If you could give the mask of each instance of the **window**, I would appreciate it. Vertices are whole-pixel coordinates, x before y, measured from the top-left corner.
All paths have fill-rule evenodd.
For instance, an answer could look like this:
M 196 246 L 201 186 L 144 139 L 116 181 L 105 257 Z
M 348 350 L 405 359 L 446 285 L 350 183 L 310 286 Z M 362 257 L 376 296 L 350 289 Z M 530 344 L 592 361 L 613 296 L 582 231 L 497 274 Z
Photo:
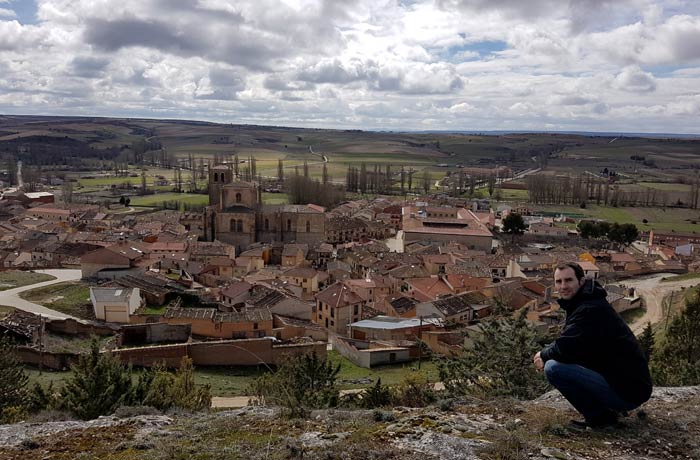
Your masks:
M 218 182 L 218 173 L 214 173 L 214 182 Z
M 236 219 L 231 219 L 230 222 L 230 231 L 235 231 L 236 227 Z
M 306 223 L 306 232 L 309 233 L 310 231 L 310 223 L 308 220 Z
M 269 231 L 269 219 L 265 218 L 264 223 L 264 227 L 265 231 Z
M 236 193 L 235 197 L 236 203 L 240 203 L 242 201 L 242 197 L 241 193 Z
M 292 230 L 292 226 L 291 221 L 289 218 L 287 221 L 287 231 L 291 231 Z
M 334 322 L 332 319 L 330 322 L 331 327 L 332 326 L 334 326 Z
M 243 225 L 242 220 L 237 220 L 236 223 L 236 231 L 238 232 L 242 232 L 243 230 Z
M 354 310 L 353 314 L 356 315 L 358 315 L 359 309 L 358 305 L 355 305 L 353 310 Z
M 253 329 L 256 330 L 258 329 L 258 323 L 254 323 L 253 325 Z

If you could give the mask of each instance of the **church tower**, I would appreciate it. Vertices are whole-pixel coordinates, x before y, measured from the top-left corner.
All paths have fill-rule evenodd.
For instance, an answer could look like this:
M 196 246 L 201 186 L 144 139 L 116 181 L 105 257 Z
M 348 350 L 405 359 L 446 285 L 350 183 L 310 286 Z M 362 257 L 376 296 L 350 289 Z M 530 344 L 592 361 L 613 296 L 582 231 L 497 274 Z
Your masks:
M 219 207 L 221 200 L 221 190 L 224 185 L 229 184 L 233 181 L 233 173 L 229 167 L 225 165 L 218 165 L 209 169 L 209 180 L 208 184 L 209 198 L 209 205 Z

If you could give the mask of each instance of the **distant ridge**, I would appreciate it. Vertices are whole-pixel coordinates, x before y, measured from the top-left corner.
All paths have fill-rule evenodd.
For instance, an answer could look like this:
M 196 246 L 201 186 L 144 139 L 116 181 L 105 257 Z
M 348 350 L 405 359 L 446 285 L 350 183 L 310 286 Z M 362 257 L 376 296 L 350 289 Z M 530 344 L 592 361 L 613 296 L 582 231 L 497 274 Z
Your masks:
M 605 132 L 583 131 L 556 131 L 534 130 L 423 130 L 417 131 L 407 130 L 403 131 L 387 130 L 380 130 L 380 132 L 388 132 L 414 134 L 471 134 L 475 135 L 479 134 L 484 135 L 524 134 L 578 135 L 592 137 L 639 137 L 656 138 L 660 137 L 679 138 L 700 138 L 700 134 L 676 133 L 647 133 L 625 132 Z

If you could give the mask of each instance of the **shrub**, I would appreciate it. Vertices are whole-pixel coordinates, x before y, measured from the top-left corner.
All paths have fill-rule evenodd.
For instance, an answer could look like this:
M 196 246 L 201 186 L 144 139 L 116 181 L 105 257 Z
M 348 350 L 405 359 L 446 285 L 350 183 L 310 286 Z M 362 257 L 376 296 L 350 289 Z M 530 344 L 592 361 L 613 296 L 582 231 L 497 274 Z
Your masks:
M 81 419 L 92 419 L 102 415 L 113 413 L 119 406 L 128 402 L 132 391 L 131 374 L 130 369 L 126 369 L 116 357 L 109 353 L 100 353 L 98 339 L 92 339 L 89 353 L 80 356 L 78 362 L 71 366 L 73 373 L 63 389 L 62 394 L 66 408 Z
M 0 422 L 14 422 L 23 413 L 26 403 L 27 391 L 26 387 L 28 378 L 24 370 L 15 353 L 15 347 L 6 337 L 0 336 Z
M 295 417 L 302 417 L 307 415 L 310 409 L 326 408 L 337 406 L 339 401 L 339 391 L 336 385 L 336 379 L 340 368 L 340 364 L 334 367 L 331 362 L 326 359 L 322 359 L 315 353 L 294 357 L 283 364 L 272 374 L 266 374 L 255 380 L 249 389 L 250 394 L 256 396 L 261 403 L 278 405 L 286 409 L 288 415 Z
M 525 308 L 516 315 L 484 321 L 480 324 L 481 334 L 475 337 L 473 347 L 464 350 L 460 356 L 446 359 L 438 364 L 439 374 L 449 395 L 458 397 L 468 395 L 491 396 L 513 396 L 520 399 L 532 399 L 541 395 L 548 389 L 548 384 L 541 373 L 538 373 L 532 364 L 532 356 L 541 349 L 535 328 L 528 323 L 525 318 L 527 312 Z

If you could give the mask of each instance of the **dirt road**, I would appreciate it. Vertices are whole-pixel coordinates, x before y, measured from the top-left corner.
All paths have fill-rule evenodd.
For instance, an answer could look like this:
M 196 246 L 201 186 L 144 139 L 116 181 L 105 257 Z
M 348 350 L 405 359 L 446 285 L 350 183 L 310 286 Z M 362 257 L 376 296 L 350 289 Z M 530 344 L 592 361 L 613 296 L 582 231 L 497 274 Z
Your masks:
M 679 281 L 661 282 L 662 278 L 675 276 L 672 274 L 658 274 L 650 277 L 631 280 L 626 280 L 620 283 L 635 288 L 638 295 L 644 299 L 646 306 L 646 313 L 629 326 L 635 334 L 640 334 L 648 322 L 654 324 L 660 322 L 663 318 L 662 303 L 664 298 L 672 292 L 681 292 L 682 289 L 694 286 L 700 284 L 700 278 Z
M 29 290 L 54 284 L 66 281 L 75 281 L 81 278 L 81 270 L 73 269 L 50 269 L 46 270 L 36 270 L 37 273 L 44 273 L 55 277 L 56 279 L 7 290 L 0 292 L 0 305 L 7 305 L 22 310 L 48 317 L 60 319 L 73 318 L 72 316 L 65 314 L 25 300 L 19 297 L 19 293 Z

